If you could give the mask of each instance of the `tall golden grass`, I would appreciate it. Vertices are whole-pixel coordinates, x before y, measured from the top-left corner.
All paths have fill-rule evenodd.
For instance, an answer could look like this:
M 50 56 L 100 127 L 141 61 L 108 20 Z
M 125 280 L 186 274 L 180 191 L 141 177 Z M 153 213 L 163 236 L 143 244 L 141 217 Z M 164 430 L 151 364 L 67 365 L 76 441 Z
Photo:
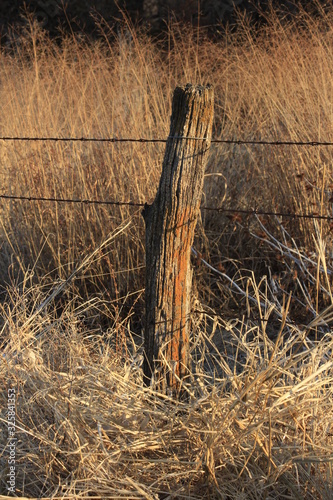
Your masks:
M 189 401 L 176 402 L 143 386 L 140 364 L 142 360 L 141 333 L 143 309 L 144 225 L 139 210 L 127 207 L 1 201 L 1 282 L 3 286 L 0 378 L 1 382 L 0 491 L 5 497 L 8 468 L 7 399 L 10 387 L 16 390 L 16 493 L 18 497 L 67 498 L 333 498 L 332 334 L 331 253 L 330 223 L 305 219 L 249 217 L 204 211 L 197 227 L 195 268 L 196 296 L 193 301 L 192 344 L 193 371 L 185 385 Z M 100 42 L 90 43 L 70 36 L 57 46 L 33 22 L 11 47 L 1 52 L 0 136 L 167 137 L 173 87 L 183 83 L 210 83 L 215 87 L 216 102 L 214 132 L 215 138 L 320 141 L 333 141 L 333 17 L 329 12 L 315 18 L 304 13 L 287 23 L 272 11 L 264 28 L 256 32 L 243 23 L 236 33 L 226 33 L 215 41 L 189 28 L 171 24 L 163 43 L 133 29 L 129 22 L 117 33 L 104 31 Z M 162 167 L 163 144 L 2 142 L 1 147 L 1 194 L 146 202 L 153 200 Z M 216 145 L 211 147 L 202 203 L 213 207 L 262 209 L 331 215 L 332 149 L 323 147 L 277 147 Z

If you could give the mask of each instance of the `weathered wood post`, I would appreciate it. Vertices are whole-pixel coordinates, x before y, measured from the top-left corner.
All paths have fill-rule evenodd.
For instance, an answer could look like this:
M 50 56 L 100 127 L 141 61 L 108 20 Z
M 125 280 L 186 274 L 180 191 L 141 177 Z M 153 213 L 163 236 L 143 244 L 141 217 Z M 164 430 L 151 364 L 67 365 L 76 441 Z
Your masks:
M 143 213 L 146 226 L 146 280 L 145 301 L 146 305 L 145 322 L 145 355 L 143 368 L 145 381 L 148 385 L 153 375 L 159 390 L 178 396 L 181 390 L 181 381 L 188 374 L 189 364 L 189 334 L 192 274 L 190 263 L 190 255 L 201 199 L 205 166 L 211 139 L 214 101 L 214 95 L 212 87 L 187 84 L 185 87 L 177 87 L 174 92 L 170 130 L 163 163 L 163 168 L 159 186 L 154 202 L 150 206 L 146 204 Z

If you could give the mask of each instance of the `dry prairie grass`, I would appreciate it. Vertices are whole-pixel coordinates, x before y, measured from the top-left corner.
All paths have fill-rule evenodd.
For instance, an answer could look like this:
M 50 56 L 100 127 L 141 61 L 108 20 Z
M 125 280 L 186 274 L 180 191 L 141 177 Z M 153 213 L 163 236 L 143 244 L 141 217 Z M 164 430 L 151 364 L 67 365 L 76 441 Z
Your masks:
M 8 388 L 16 388 L 17 496 L 52 498 L 333 498 L 332 448 L 332 318 L 330 224 L 303 219 L 234 217 L 203 211 L 197 232 L 196 249 L 216 269 L 212 272 L 198 256 L 194 259 L 197 295 L 193 317 L 193 371 L 185 385 L 190 399 L 178 403 L 142 385 L 140 335 L 143 308 L 144 228 L 140 213 L 127 207 L 1 202 L 1 281 L 3 285 L 0 380 L 4 389 L 1 393 L 0 492 L 6 496 L 6 475 L 8 471 L 6 413 Z M 331 13 L 315 19 L 303 13 L 300 18 L 283 25 L 273 12 L 265 29 L 255 34 L 247 26 L 214 42 L 202 36 L 198 45 L 195 31 L 172 25 L 167 37 L 168 49 L 126 26 L 111 45 L 106 39 L 94 44 L 67 38 L 59 48 L 31 23 L 29 33 L 19 39 L 11 52 L 1 52 L 0 135 L 21 136 L 167 137 L 172 90 L 178 83 L 212 83 L 216 89 L 215 138 L 332 141 L 333 46 Z M 149 202 L 155 196 L 163 155 L 163 146 L 157 144 L 1 143 L 1 192 L 18 195 Z M 220 145 L 211 148 L 204 191 L 204 204 L 217 206 L 331 214 L 332 148 L 260 147 Z

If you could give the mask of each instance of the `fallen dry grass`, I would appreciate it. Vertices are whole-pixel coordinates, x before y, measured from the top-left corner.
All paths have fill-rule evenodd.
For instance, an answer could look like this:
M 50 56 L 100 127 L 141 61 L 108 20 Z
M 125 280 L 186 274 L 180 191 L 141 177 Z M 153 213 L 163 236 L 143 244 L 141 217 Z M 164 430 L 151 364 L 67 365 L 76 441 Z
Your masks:
M 66 311 L 56 319 L 47 304 L 38 314 L 24 313 L 27 297 L 13 292 L 12 312 L 7 314 L 6 335 L 8 345 L 3 349 L 0 377 L 3 390 L 1 397 L 2 444 L 6 443 L 6 426 L 7 388 L 16 389 L 16 457 L 18 496 L 50 498 L 303 498 L 332 498 L 332 447 L 333 443 L 332 376 L 332 334 L 326 334 L 318 344 L 307 340 L 307 329 L 301 330 L 288 321 L 286 308 L 281 328 L 284 334 L 271 341 L 263 328 L 243 319 L 228 321 L 207 316 L 204 322 L 196 324 L 193 371 L 186 386 L 188 401 L 178 402 L 143 385 L 141 369 L 142 353 L 133 340 L 125 361 L 116 352 L 116 336 L 114 328 L 102 336 L 86 329 L 82 316 L 91 303 L 76 312 Z M 6 474 L 8 470 L 6 452 L 4 447 L 1 459 L 1 491 L 5 494 Z M 40 289 L 28 290 L 36 304 L 42 299 Z M 126 334 L 129 343 L 134 335 L 127 323 Z M 316 319 L 318 325 L 328 317 Z
M 203 211 L 198 227 L 193 263 L 197 289 L 192 320 L 192 348 L 193 370 L 185 384 L 189 400 L 178 403 L 141 384 L 144 253 L 144 228 L 140 212 L 134 208 L 1 201 L 1 281 L 4 291 L 1 306 L 1 379 L 0 492 L 6 496 L 7 452 L 7 398 L 10 387 L 16 390 L 17 496 L 52 498 L 333 498 L 332 450 L 332 264 L 330 223 L 299 219 L 232 216 Z M 34 24 L 1 56 L 0 135 L 21 136 L 167 137 L 172 91 L 177 83 L 196 82 L 214 84 L 216 99 L 214 134 L 216 138 L 332 141 L 333 20 L 330 13 L 314 19 L 305 14 L 286 25 L 272 13 L 266 28 L 255 34 L 247 26 L 214 42 L 187 29 L 171 25 L 163 46 L 126 26 L 110 44 L 107 31 L 103 42 L 91 43 L 69 38 L 57 47 Z M 2 142 L 0 176 L 3 194 L 89 199 L 151 201 L 156 191 L 163 155 L 163 144 L 17 143 Z M 331 215 L 332 148 L 260 147 L 220 145 L 211 147 L 202 203 L 223 208 L 254 208 Z

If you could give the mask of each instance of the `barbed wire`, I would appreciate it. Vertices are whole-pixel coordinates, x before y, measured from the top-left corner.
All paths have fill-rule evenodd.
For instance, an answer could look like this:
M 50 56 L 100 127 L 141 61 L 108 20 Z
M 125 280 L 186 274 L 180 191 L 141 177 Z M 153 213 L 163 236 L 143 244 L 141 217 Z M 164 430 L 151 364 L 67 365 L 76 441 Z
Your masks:
M 236 214 L 251 215 L 267 216 L 268 217 L 272 216 L 281 217 L 287 217 L 296 219 L 313 219 L 322 220 L 333 221 L 333 216 L 328 216 L 317 214 L 301 214 L 290 212 L 270 211 L 266 211 L 254 208 L 252 209 L 246 209 L 234 208 L 236 209 L 228 208 L 222 208 L 207 207 L 203 206 L 202 209 L 212 211 L 227 212 Z
M 274 141 L 264 140 L 242 140 L 224 139 L 226 140 L 220 139 L 212 139 L 211 143 L 237 144 L 238 145 L 256 145 L 279 146 L 309 146 L 313 147 L 317 146 L 333 146 L 333 142 L 311 141 L 284 141 L 278 140 Z
M 122 143 L 126 142 L 131 143 L 166 143 L 169 139 L 196 140 L 206 140 L 208 138 L 176 136 L 169 136 L 165 139 L 161 138 L 126 138 L 112 137 L 106 138 L 84 137 L 31 137 L 9 136 L 1 136 L 0 141 L 36 141 L 41 142 L 45 141 L 62 142 L 95 142 L 118 143 Z M 250 140 L 228 139 L 213 139 L 209 142 L 217 144 L 253 145 L 278 146 L 309 146 L 313 147 L 326 146 L 333 146 L 333 142 L 325 141 L 285 141 L 277 140 L 273 141 L 269 140 Z
M 9 136 L 1 136 L 0 141 L 43 141 L 66 142 L 95 142 L 120 143 L 124 142 L 151 143 L 166 143 L 169 139 L 203 140 L 207 140 L 207 138 L 177 136 L 170 136 L 166 139 L 158 138 L 125 138 L 113 137 L 107 138 L 85 137 L 31 137 Z M 95 205 L 127 206 L 140 207 L 145 207 L 145 202 L 102 200 L 78 199 L 51 197 L 23 196 L 0 194 L 0 199 L 16 201 L 68 203 L 72 204 Z M 333 216 L 328 216 L 316 214 L 300 214 L 288 212 L 272 211 L 266 211 L 258 209 L 248 209 L 215 207 L 203 206 L 203 210 L 237 214 L 285 217 L 294 218 L 313 219 L 333 221 Z M 211 143 L 246 145 L 291 146 L 333 146 L 333 142 L 311 141 L 279 141 L 257 140 L 212 139 Z
M 128 142 L 151 143 L 166 143 L 167 139 L 156 138 L 151 139 L 145 138 L 119 138 L 115 137 L 109 138 L 78 137 L 14 137 L 4 136 L 0 138 L 1 141 L 36 141 L 40 142 L 44 141 L 61 142 L 106 142 L 110 143 L 123 142 Z M 182 136 L 178 138 L 183 138 Z
M 141 202 L 125 201 L 103 200 L 61 198 L 53 197 L 20 196 L 0 194 L 0 199 L 13 201 L 44 202 L 65 203 L 72 204 L 95 205 L 126 206 L 143 207 L 148 203 Z M 333 221 L 333 216 L 328 216 L 317 214 L 301 214 L 289 212 L 273 211 L 267 211 L 255 208 L 249 209 L 216 207 L 202 206 L 201 210 L 213 211 L 222 213 L 226 213 L 248 215 L 270 216 L 294 218 L 311 219 Z
M 45 202 L 66 203 L 92 205 L 106 205 L 121 206 L 125 206 L 144 207 L 145 203 L 126 201 L 90 200 L 92 199 L 72 199 L 68 198 L 48 197 L 24 196 L 7 195 L 5 194 L 0 194 L 0 199 L 16 201 L 23 201 L 36 202 L 40 201 Z

